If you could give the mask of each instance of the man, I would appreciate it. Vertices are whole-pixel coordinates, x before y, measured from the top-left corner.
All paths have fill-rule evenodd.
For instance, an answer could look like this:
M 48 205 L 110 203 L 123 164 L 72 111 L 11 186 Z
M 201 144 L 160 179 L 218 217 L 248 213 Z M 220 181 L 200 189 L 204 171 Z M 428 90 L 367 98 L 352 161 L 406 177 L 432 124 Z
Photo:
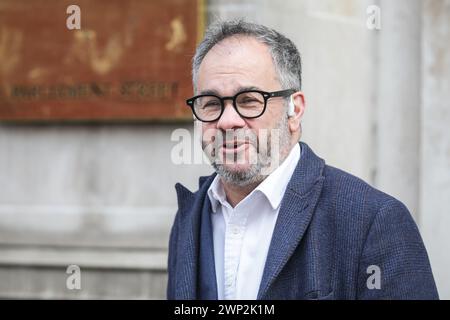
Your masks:
M 301 90 L 301 64 L 299 52 L 292 42 L 277 32 L 263 26 L 239 21 L 230 21 L 211 26 L 197 49 L 193 62 L 193 83 L 196 96 L 187 100 L 202 131 L 202 145 L 217 173 L 200 180 L 199 191 L 192 193 L 180 184 L 176 185 L 179 207 L 171 232 L 169 247 L 167 295 L 169 299 L 434 299 L 438 297 L 427 254 L 417 228 L 408 210 L 401 202 L 347 173 L 329 166 L 311 150 L 307 144 L 299 141 L 301 136 L 301 121 L 305 108 L 304 96 Z

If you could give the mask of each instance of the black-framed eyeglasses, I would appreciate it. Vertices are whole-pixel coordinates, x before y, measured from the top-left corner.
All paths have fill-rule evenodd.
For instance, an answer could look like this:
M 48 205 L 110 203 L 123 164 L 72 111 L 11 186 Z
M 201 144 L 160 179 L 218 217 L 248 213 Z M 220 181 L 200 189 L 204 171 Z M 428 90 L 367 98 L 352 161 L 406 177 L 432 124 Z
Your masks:
M 211 94 L 198 95 L 186 100 L 187 105 L 191 107 L 192 111 L 197 119 L 203 122 L 213 122 L 218 120 L 222 116 L 225 106 L 224 100 L 233 100 L 233 106 L 237 113 L 243 118 L 251 119 L 260 117 L 265 112 L 268 99 L 275 97 L 286 97 L 296 92 L 298 90 L 291 89 L 273 92 L 268 92 L 257 90 L 247 90 L 239 92 L 235 96 L 221 97 Z

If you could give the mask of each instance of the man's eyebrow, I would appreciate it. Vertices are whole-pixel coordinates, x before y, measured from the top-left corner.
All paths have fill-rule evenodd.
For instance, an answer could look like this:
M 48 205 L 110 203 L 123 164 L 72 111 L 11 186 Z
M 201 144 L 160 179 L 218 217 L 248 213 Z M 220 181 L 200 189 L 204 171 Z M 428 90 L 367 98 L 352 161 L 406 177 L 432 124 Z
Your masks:
M 199 92 L 199 95 L 213 95 L 220 96 L 220 95 L 217 90 L 207 89 Z M 236 94 L 243 91 L 256 90 L 262 91 L 261 89 L 255 86 L 248 86 L 246 87 L 239 87 L 235 93 Z
M 203 90 L 199 92 L 199 95 L 217 95 L 217 96 L 219 95 L 217 91 L 215 90 Z

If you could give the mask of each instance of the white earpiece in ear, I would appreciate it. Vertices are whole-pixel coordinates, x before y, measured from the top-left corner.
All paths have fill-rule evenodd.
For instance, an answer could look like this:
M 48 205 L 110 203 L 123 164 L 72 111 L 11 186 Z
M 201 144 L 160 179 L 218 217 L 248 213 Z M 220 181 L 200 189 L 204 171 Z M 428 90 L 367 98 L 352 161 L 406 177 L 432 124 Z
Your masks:
M 291 94 L 290 99 L 288 107 L 288 117 L 291 117 L 295 115 L 295 106 L 293 97 Z

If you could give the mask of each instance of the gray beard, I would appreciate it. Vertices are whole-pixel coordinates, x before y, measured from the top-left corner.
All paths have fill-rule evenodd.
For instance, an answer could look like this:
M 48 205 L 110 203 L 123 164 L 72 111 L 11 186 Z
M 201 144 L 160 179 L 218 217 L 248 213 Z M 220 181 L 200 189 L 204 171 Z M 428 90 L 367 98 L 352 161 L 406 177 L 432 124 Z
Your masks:
M 217 160 L 217 157 L 210 158 L 213 167 L 218 175 L 227 183 L 242 187 L 260 183 L 272 172 L 277 168 L 270 168 L 272 156 L 272 133 L 269 131 L 266 148 L 264 148 L 264 152 L 258 151 L 256 163 L 251 163 L 249 169 L 245 170 L 228 170 L 225 165 Z M 290 143 L 291 136 L 288 127 L 288 121 L 287 117 L 284 113 L 279 122 L 274 129 L 280 129 L 279 140 L 274 142 L 279 144 L 279 164 L 281 164 L 287 156 L 287 153 Z M 205 148 L 206 144 L 202 141 L 203 149 Z M 263 170 L 265 174 L 261 174 Z

